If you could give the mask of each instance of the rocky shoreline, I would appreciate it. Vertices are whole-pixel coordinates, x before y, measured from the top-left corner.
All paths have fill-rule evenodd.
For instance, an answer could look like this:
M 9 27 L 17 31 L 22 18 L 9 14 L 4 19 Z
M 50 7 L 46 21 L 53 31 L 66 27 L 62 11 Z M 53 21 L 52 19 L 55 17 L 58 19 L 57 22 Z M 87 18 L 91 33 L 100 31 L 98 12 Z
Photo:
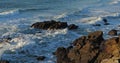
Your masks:
M 72 45 L 66 48 L 62 47 L 57 48 L 57 49 L 54 54 L 57 58 L 57 63 L 119 63 L 120 61 L 120 36 L 118 37 L 113 37 L 108 39 L 104 39 L 103 36 L 103 31 L 94 31 L 96 32 L 92 32 L 87 35 L 88 36 L 83 36 L 73 41 Z M 46 29 L 44 30 L 51 29 L 61 29 L 68 28 L 69 30 L 76 29 L 79 27 L 74 24 L 72 24 L 68 26 L 67 22 L 63 22 L 51 20 L 52 21 L 39 22 L 35 23 L 30 27 L 41 29 Z M 113 29 L 108 32 L 108 35 L 112 36 L 116 36 L 117 34 L 117 30 Z M 104 21 L 105 25 L 109 25 L 109 22 L 108 24 L 107 19 L 103 19 L 103 23 Z M 98 25 L 96 26 L 101 26 L 99 25 Z
M 57 50 L 52 54 L 56 56 L 56 59 L 57 57 L 56 63 L 120 63 L 120 36 L 117 36 L 119 34 L 117 32 L 118 30 L 113 29 L 108 32 L 108 36 L 109 35 L 114 37 L 111 38 L 107 39 L 103 38 L 103 31 L 97 31 L 89 33 L 87 36 L 82 36 L 78 38 L 71 43 L 73 44 L 68 47 L 66 49 L 65 47 L 61 47 L 57 48 Z M 68 23 L 67 22 L 63 22 L 52 20 L 51 21 L 37 22 L 32 24 L 31 27 L 33 28 L 45 30 L 63 29 L 67 28 L 68 30 L 72 30 L 80 28 L 77 25 L 73 24 L 68 25 Z M 36 58 L 38 61 L 42 61 L 46 59 L 46 57 L 44 56 L 40 56 Z M 1 41 L 6 42 L 10 43 L 8 42 L 12 39 L 11 38 L 7 38 Z M 9 63 L 9 61 L 2 61 L 1 59 L 0 63 Z M 107 20 L 105 18 L 103 21 L 108 24 Z M 93 26 L 101 26 L 96 24 Z M 113 36 L 115 36 L 117 37 L 115 37 Z
M 104 39 L 103 36 L 103 32 L 101 31 L 94 31 L 96 32 L 89 33 L 88 36 L 83 36 L 79 38 L 74 41 L 73 40 L 73 45 L 67 48 L 61 47 L 57 48 L 56 52 L 55 52 L 57 59 L 57 63 L 119 63 L 120 61 L 120 36 L 118 37 L 113 37 L 108 39 Z

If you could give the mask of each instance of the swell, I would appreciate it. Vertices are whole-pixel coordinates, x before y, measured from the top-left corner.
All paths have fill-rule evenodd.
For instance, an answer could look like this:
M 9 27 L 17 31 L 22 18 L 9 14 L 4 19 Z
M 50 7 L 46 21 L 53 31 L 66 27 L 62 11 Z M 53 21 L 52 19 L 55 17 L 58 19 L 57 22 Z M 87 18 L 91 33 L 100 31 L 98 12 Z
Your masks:
M 66 21 L 70 21 L 79 22 L 77 21 L 84 23 L 89 23 L 87 24 L 92 23 L 94 23 L 98 21 L 102 21 L 100 20 L 104 18 L 110 18 L 114 19 L 118 18 L 116 19 L 120 18 L 120 9 L 119 4 L 120 2 L 117 0 L 115 1 L 111 1 L 107 3 L 99 5 L 100 6 L 96 6 L 92 7 L 94 6 L 84 8 L 81 10 L 74 11 L 73 13 L 64 13 L 60 15 L 57 16 L 59 17 L 55 17 L 59 20 Z M 109 4 L 113 2 L 118 2 L 115 4 Z M 103 2 L 101 1 L 100 1 L 98 2 Z

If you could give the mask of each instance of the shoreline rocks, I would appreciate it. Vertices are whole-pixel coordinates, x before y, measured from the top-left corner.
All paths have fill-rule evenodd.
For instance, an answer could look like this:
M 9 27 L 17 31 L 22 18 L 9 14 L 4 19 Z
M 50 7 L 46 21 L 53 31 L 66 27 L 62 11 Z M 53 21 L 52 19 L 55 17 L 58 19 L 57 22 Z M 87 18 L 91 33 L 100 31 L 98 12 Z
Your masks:
M 68 25 L 67 22 L 63 22 L 52 20 L 51 21 L 37 22 L 31 25 L 32 28 L 34 28 L 46 30 L 51 29 L 49 30 L 56 29 L 63 29 L 68 28 L 70 30 L 79 28 L 78 27 L 78 26 L 74 24 Z
M 115 37 L 108 39 L 104 39 L 103 36 L 103 32 L 101 31 L 94 31 L 96 32 L 89 33 L 88 36 L 83 36 L 79 38 L 74 41 L 73 42 L 73 46 L 69 46 L 72 48 L 67 49 L 69 48 L 59 47 L 56 51 L 57 54 L 55 54 L 57 58 L 57 63 L 111 63 L 116 62 L 114 63 L 119 63 L 120 55 L 120 35 L 119 37 Z

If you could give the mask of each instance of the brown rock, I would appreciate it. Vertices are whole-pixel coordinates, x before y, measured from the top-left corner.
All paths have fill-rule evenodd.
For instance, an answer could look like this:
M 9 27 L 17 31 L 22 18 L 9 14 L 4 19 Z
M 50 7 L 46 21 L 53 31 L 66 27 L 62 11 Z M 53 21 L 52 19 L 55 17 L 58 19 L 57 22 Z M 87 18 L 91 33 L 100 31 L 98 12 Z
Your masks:
M 68 27 L 69 30 L 76 29 L 78 28 L 78 26 L 74 24 L 70 24 Z
M 101 48 L 102 48 L 102 50 L 99 55 L 96 61 L 96 63 L 101 63 L 101 60 L 103 63 L 103 60 L 108 59 L 116 58 L 120 58 L 120 52 L 119 54 L 120 50 L 118 43 L 119 40 L 118 37 L 116 37 L 106 40 L 106 42 L 104 42 L 104 43 Z M 106 63 L 107 63 L 107 62 L 106 61 Z
M 77 39 L 73 42 L 73 47 L 68 48 L 70 47 L 66 48 L 68 49 L 61 47 L 63 48 L 58 48 L 57 51 L 57 63 L 113 63 L 111 62 L 116 63 L 120 62 L 119 58 L 120 60 L 120 35 L 119 37 L 115 37 L 105 40 L 104 40 L 102 36 L 103 36 L 103 32 L 101 31 L 94 31 L 96 32 L 89 33 L 88 36 L 83 36 Z
M 68 53 L 68 57 L 70 60 L 71 61 L 75 63 L 91 63 L 89 62 L 93 63 L 95 60 L 95 56 L 96 58 L 99 50 L 99 49 L 95 47 L 97 46 L 92 45 L 92 43 L 91 42 L 87 42 L 81 49 L 79 49 L 75 47 L 69 51 L 71 52 Z
M 57 59 L 57 63 L 69 63 L 69 60 L 67 54 L 68 54 L 66 48 L 62 47 L 58 47 L 60 48 L 57 48 L 56 53 L 55 52 Z
M 108 35 L 117 35 L 117 30 L 113 30 L 115 29 L 111 30 L 108 32 Z
M 103 32 L 101 31 L 94 31 L 96 32 L 89 33 L 88 36 L 87 40 L 88 40 L 92 42 L 100 44 L 104 39 L 103 38 Z
M 61 22 L 57 21 L 59 22 L 52 20 L 51 21 L 39 22 L 37 22 L 33 24 L 32 25 L 31 27 L 39 29 L 46 29 L 44 30 L 51 29 L 62 29 L 67 28 L 68 24 L 67 26 L 67 22 Z
M 84 45 L 86 40 L 86 36 L 83 36 L 79 38 L 74 41 L 73 40 L 73 45 L 77 47 L 79 49 Z

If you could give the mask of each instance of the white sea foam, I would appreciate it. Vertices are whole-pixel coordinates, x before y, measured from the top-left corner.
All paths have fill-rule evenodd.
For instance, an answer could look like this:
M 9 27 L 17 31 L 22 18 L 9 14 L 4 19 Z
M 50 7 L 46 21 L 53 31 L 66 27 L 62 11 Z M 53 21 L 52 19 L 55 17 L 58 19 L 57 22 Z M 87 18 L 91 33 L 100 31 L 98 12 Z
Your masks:
M 0 11 L 0 16 L 4 16 L 13 15 L 19 14 L 19 10 L 17 9 L 13 10 L 9 10 L 1 12 Z

